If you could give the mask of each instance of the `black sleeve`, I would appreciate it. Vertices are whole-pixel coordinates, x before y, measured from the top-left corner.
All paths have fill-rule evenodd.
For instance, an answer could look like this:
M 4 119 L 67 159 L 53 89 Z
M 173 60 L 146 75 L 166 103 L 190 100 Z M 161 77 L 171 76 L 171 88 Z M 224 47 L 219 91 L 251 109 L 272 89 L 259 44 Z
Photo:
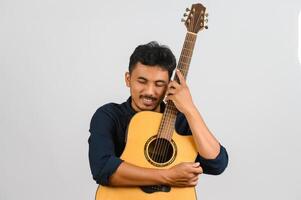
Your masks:
M 226 150 L 221 144 L 220 146 L 220 151 L 216 158 L 212 159 L 206 159 L 199 155 L 197 156 L 196 161 L 197 162 L 199 162 L 203 169 L 203 173 L 205 174 L 218 175 L 222 173 L 226 168 L 228 164 L 228 155 Z
M 228 155 L 226 150 L 221 144 L 220 146 L 220 151 L 216 158 L 212 159 L 206 159 L 199 155 L 197 156 L 195 161 L 200 163 L 203 169 L 203 173 L 208 174 L 214 175 L 218 175 L 222 173 L 226 168 L 228 164 Z M 188 123 L 186 118 L 185 118 L 184 114 L 179 112 L 177 116 L 176 123 L 176 130 L 179 134 L 186 135 L 190 135 L 192 134 Z
M 98 184 L 105 185 L 109 185 L 109 178 L 116 170 L 122 162 L 122 161 L 119 157 L 115 156 L 114 133 L 116 129 L 114 121 L 106 111 L 100 108 L 96 112 L 93 116 L 91 120 L 90 127 L 89 132 L 90 130 L 90 136 L 88 140 L 89 146 L 89 159 L 91 171 L 94 179 Z

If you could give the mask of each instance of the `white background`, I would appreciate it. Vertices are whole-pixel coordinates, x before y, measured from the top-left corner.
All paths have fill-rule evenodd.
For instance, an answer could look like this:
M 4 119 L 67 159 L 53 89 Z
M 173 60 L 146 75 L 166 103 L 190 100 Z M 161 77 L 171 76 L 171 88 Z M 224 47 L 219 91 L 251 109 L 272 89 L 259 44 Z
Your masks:
M 0 0 L 0 178 L 0 200 L 30 199 L 35 200 L 71 199 L 76 200 L 93 199 L 97 186 L 91 176 L 88 161 L 88 133 L 90 119 L 97 108 L 107 102 L 124 102 L 130 93 L 124 84 L 123 77 L 128 66 L 129 57 L 136 46 L 154 40 L 169 46 L 178 58 L 186 31 L 180 21 L 185 8 L 190 6 L 194 1 L 159 0 L 147 1 L 132 1 L 26 0 Z M 300 146 L 301 92 L 301 69 L 298 59 L 298 13 L 301 8 L 301 1 L 297 0 L 284 1 L 268 0 L 238 1 L 240 0 L 201 1 L 207 7 L 209 14 L 209 29 L 199 33 L 188 77 L 188 82 L 195 102 L 210 129 L 227 149 L 230 157 L 229 166 L 221 176 L 202 175 L 197 188 L 199 199 L 213 200 L 220 199 L 243 200 L 266 199 L 281 200 L 285 199 L 294 200 L 300 199 L 301 177 Z

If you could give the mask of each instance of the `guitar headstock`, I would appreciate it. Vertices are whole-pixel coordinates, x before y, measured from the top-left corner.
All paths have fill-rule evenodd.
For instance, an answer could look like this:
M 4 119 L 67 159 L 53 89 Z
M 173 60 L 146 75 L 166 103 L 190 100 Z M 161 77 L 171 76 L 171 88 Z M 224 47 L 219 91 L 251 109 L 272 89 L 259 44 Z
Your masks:
M 208 21 L 207 16 L 208 18 L 208 13 L 205 13 L 206 9 L 202 4 L 193 4 L 190 9 L 188 8 L 186 8 L 186 12 L 183 16 L 187 18 L 181 20 L 184 22 L 188 32 L 198 33 L 201 30 L 206 29 L 208 28 L 207 23 Z

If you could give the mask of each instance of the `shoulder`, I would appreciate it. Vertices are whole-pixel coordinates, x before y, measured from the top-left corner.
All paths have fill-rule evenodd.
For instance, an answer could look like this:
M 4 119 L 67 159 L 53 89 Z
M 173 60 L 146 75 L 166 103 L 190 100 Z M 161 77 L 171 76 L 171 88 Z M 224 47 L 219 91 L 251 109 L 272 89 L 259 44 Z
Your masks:
M 108 103 L 103 105 L 96 110 L 91 119 L 90 124 L 90 131 L 100 130 L 105 129 L 110 129 L 115 128 L 121 124 L 126 117 L 125 116 L 127 112 L 126 109 L 126 102 L 120 104 L 116 103 Z
M 92 119 L 95 118 L 103 117 L 112 119 L 116 119 L 117 118 L 126 112 L 126 107 L 125 103 L 117 104 L 119 103 L 112 103 L 112 102 L 103 105 L 96 110 L 92 118 Z

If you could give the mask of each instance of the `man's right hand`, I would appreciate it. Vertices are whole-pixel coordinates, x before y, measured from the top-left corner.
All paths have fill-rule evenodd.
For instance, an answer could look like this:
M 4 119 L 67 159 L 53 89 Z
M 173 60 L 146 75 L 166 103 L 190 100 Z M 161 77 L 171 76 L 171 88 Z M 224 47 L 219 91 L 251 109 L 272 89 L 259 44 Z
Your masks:
M 202 173 L 203 170 L 199 163 L 189 162 L 184 162 L 176 165 L 168 169 L 156 169 L 139 167 L 126 162 L 122 162 L 115 172 L 110 178 L 110 181 L 109 185 L 114 186 L 134 186 L 157 185 L 167 185 L 177 187 L 191 187 L 196 185 L 198 180 L 198 175 Z
M 189 187 L 196 186 L 198 181 L 198 178 L 199 174 L 203 173 L 203 170 L 199 163 L 189 162 L 184 162 L 167 169 L 166 175 L 165 177 L 168 185 L 178 187 Z

